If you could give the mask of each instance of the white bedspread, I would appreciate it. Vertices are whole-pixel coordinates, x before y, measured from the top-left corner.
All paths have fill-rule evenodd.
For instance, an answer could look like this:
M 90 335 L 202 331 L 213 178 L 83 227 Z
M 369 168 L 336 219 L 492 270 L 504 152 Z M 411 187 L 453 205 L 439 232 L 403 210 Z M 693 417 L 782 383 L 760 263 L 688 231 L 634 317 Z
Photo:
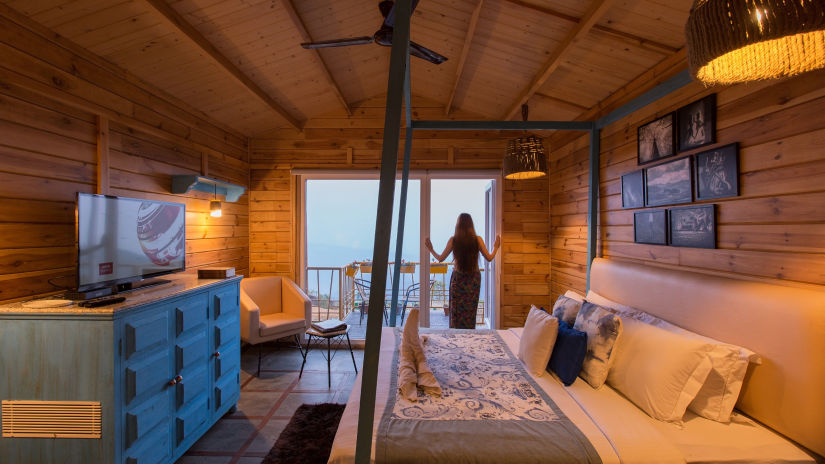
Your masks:
M 545 374 L 534 379 L 563 412 L 590 441 L 604 463 L 754 462 L 751 458 L 761 462 L 814 462 L 791 443 L 767 429 L 752 422 L 726 425 L 701 418 L 689 418 L 683 428 L 654 420 L 607 385 L 596 391 L 579 379 L 569 387 L 565 387 L 551 375 Z M 361 374 L 359 374 L 341 420 L 333 445 L 329 462 L 333 464 L 354 463 L 358 411 L 360 404 Z M 373 431 L 373 457 L 375 450 L 376 429 L 387 402 L 390 382 L 389 376 L 394 348 L 394 336 L 391 328 L 385 328 L 382 336 Z M 502 338 L 511 350 L 517 352 L 521 328 L 498 331 Z

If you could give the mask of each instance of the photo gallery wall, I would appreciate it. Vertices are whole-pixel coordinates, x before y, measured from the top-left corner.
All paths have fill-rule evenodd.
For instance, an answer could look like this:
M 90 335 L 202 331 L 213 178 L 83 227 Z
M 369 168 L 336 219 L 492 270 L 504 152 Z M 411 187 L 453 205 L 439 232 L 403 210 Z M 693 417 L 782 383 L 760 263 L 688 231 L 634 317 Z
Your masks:
M 713 199 L 739 196 L 738 144 L 733 143 L 660 163 L 621 175 L 622 209 L 630 209 L 677 205 Z M 716 115 L 716 95 L 712 94 L 640 126 L 637 131 L 637 165 L 652 164 L 680 153 L 715 143 Z M 702 204 L 661 209 L 645 209 L 634 213 L 634 243 L 704 248 L 716 248 L 716 204 Z

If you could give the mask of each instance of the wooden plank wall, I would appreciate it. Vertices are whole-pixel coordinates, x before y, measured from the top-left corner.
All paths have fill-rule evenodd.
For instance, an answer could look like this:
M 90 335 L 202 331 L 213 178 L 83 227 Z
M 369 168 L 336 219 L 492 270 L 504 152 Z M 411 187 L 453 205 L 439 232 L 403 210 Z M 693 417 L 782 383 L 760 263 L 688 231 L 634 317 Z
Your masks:
M 825 175 L 825 86 L 825 72 L 815 72 L 790 79 L 708 89 L 694 83 L 605 128 L 601 138 L 600 176 L 599 255 L 606 257 L 750 279 L 778 279 L 789 284 L 825 284 Z M 637 169 L 636 152 L 638 126 L 712 93 L 717 95 L 717 146 L 738 142 L 740 149 L 740 197 L 698 202 L 717 204 L 718 248 L 713 250 L 637 244 L 633 243 L 633 211 L 621 209 L 620 175 Z M 570 288 L 584 292 L 586 276 L 586 236 L 588 141 L 583 137 L 567 141 L 551 153 L 550 214 L 552 237 L 552 297 Z M 651 82 L 635 84 L 639 89 L 653 85 L 651 74 L 644 77 Z M 713 147 L 707 146 L 686 153 L 694 153 Z M 685 69 L 682 61 L 672 69 Z
M 187 268 L 218 264 L 235 266 L 239 273 L 248 273 L 248 215 L 247 194 L 236 203 L 224 204 L 222 219 L 208 217 L 209 195 L 201 193 L 183 195 L 169 195 L 172 174 L 197 174 L 206 165 L 210 176 L 248 186 L 248 156 L 247 139 L 97 57 L 7 9 L 0 10 L 0 301 L 57 291 L 61 287 L 73 286 L 76 278 L 75 197 L 77 192 L 95 193 L 99 184 L 106 194 L 182 202 L 187 205 Z
M 370 100 L 355 106 L 352 117 L 347 117 L 344 112 L 310 120 L 303 132 L 291 130 L 278 130 L 263 138 L 251 138 L 250 261 L 252 275 L 281 275 L 296 279 L 295 256 L 298 247 L 295 238 L 297 208 L 294 199 L 296 181 L 289 171 L 293 168 L 352 170 L 378 169 L 383 134 L 384 98 Z M 548 183 L 546 178 L 541 180 L 504 182 L 502 219 L 503 227 L 502 326 L 509 327 L 523 325 L 530 304 L 549 305 L 549 253 Z M 500 169 L 502 157 L 509 135 L 500 133 L 464 131 L 416 131 L 411 161 L 412 169 Z M 415 119 L 437 119 L 443 117 L 443 105 L 414 97 Z M 460 120 L 470 116 L 458 113 L 452 116 Z

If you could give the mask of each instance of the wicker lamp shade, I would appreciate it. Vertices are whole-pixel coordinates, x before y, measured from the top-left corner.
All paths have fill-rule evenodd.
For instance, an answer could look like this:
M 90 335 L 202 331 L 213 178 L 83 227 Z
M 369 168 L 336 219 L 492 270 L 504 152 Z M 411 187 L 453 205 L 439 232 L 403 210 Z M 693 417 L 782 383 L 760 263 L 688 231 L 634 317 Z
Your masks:
M 689 66 L 693 77 L 706 84 L 726 84 L 790 76 L 825 67 L 825 0 L 695 0 L 686 27 L 686 43 Z
M 503 174 L 506 179 L 527 179 L 540 177 L 546 175 L 547 169 L 546 161 L 543 144 L 541 139 L 533 135 L 528 135 L 516 139 L 510 140 L 503 161 Z

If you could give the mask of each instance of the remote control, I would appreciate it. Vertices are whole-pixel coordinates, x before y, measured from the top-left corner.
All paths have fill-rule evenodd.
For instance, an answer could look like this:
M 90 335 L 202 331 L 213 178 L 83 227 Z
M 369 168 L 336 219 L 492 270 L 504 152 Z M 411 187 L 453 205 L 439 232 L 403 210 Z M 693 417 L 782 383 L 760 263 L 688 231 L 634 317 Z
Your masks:
M 127 297 L 119 296 L 114 296 L 110 297 L 107 297 L 89 300 L 78 303 L 79 306 L 84 307 L 90 307 L 88 308 L 104 306 L 119 303 L 125 301 Z

